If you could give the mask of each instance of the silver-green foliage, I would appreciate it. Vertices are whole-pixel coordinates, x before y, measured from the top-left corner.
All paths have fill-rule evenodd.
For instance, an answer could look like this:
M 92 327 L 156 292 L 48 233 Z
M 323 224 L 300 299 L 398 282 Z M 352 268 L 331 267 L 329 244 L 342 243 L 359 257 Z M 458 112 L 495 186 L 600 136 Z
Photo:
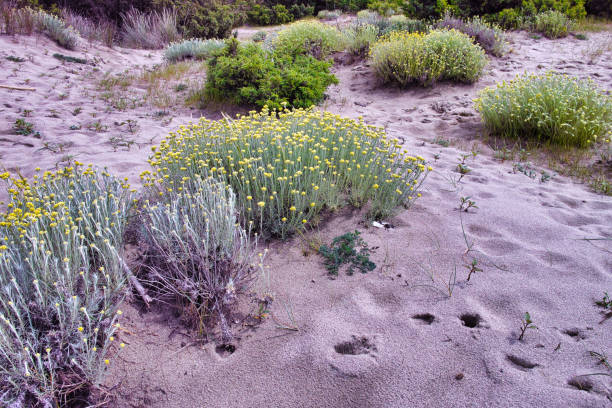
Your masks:
M 224 47 L 226 43 L 222 40 L 212 39 L 202 40 L 204 39 L 189 39 L 178 42 L 175 42 L 168 45 L 164 52 L 164 57 L 168 62 L 172 63 L 189 58 L 202 59 L 209 58 L 216 51 Z
M 41 10 L 34 13 L 37 28 L 46 34 L 64 48 L 72 50 L 76 48 L 80 37 L 79 33 L 70 26 L 66 26 L 64 20 L 56 16 Z
M 87 395 L 89 388 L 98 385 L 112 347 L 112 337 L 117 330 L 118 307 L 126 281 L 121 253 L 123 235 L 131 200 L 125 184 L 103 172 L 77 168 L 46 174 L 31 184 L 19 179 L 13 180 L 8 212 L 1 215 L 0 236 L 0 406 L 57 406 L 75 394 Z
M 181 191 L 174 190 L 163 192 L 165 185 L 160 185 L 163 199 L 153 204 L 146 204 L 144 236 L 149 246 L 147 261 L 149 273 L 148 281 L 156 288 L 160 298 L 172 298 L 186 306 L 185 311 L 202 334 L 205 319 L 211 315 L 218 318 L 224 339 L 229 339 L 231 335 L 226 318 L 226 311 L 238 293 L 244 292 L 255 277 L 254 246 L 249 233 L 239 226 L 237 216 L 236 197 L 230 187 L 211 178 L 194 177 L 182 185 Z

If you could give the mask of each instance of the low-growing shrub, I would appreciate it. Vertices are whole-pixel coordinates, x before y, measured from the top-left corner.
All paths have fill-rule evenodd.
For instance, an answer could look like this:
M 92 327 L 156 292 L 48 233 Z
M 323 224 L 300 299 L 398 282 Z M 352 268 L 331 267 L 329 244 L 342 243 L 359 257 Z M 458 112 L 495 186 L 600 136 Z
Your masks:
M 403 15 L 397 15 L 389 17 L 389 26 L 380 34 L 386 34 L 392 31 L 405 31 L 411 33 L 417 32 L 421 32 L 425 33 L 429 31 L 429 27 L 423 20 L 413 19 L 409 19 Z
M 257 25 L 275 25 L 288 23 L 294 20 L 294 16 L 283 4 L 277 4 L 270 7 L 260 4 L 255 4 L 247 11 L 247 15 L 250 22 Z
M 308 107 L 321 101 L 328 86 L 338 81 L 329 71 L 331 62 L 320 61 L 309 55 L 300 55 L 292 56 L 276 52 L 272 53 L 265 51 L 255 43 L 240 45 L 236 39 L 231 39 L 226 47 L 208 61 L 207 81 L 205 87 L 205 101 L 227 101 L 239 105 L 261 107 L 267 105 L 272 108 L 279 108 L 284 104 L 293 107 Z
M 274 45 L 276 53 L 294 57 L 298 55 L 311 55 L 318 59 L 325 59 L 333 52 L 341 50 L 342 46 L 342 38 L 339 30 L 334 27 L 315 21 L 300 21 L 292 24 L 286 28 L 278 32 Z
M 41 10 L 35 13 L 34 17 L 35 23 L 39 30 L 44 33 L 61 46 L 70 50 L 75 49 L 78 43 L 80 36 L 76 30 L 69 26 L 67 27 L 64 21 L 60 18 L 54 15 L 48 13 Z
M 123 15 L 122 30 L 121 36 L 124 45 L 135 48 L 152 49 L 158 49 L 171 42 L 179 40 L 180 36 L 177 26 L 177 15 L 175 11 L 166 9 L 159 12 L 144 13 L 133 9 Z
M 205 40 L 199 39 L 189 39 L 169 44 L 164 52 L 164 57 L 166 61 L 172 63 L 189 58 L 204 59 L 210 58 L 213 54 L 224 47 L 226 43 L 222 40 L 212 39 Z
M 231 188 L 209 177 L 203 179 L 197 174 L 175 190 L 164 182 L 149 187 L 150 193 L 162 193 L 161 198 L 153 203 L 145 204 L 143 233 L 147 248 L 145 259 L 148 283 L 154 287 L 159 300 L 173 300 L 182 305 L 187 319 L 197 328 L 200 335 L 204 334 L 205 324 L 212 317 L 218 319 L 224 341 L 229 341 L 232 336 L 226 313 L 228 308 L 235 300 L 237 295 L 245 291 L 256 276 L 257 269 L 254 260 L 254 246 L 247 231 L 238 225 L 236 198 Z
M 466 35 L 455 30 L 435 30 L 428 34 L 414 33 L 393 32 L 381 39 L 371 47 L 370 56 L 375 73 L 384 83 L 396 83 L 403 87 L 415 82 L 425 85 L 429 85 L 441 80 L 446 80 L 469 83 L 477 80 L 480 76 L 486 63 L 486 58 L 483 50 Z
M 262 30 L 257 32 L 253 35 L 252 40 L 254 42 L 262 42 L 265 40 L 266 40 L 268 33 L 265 31 Z
M 231 186 L 237 197 L 236 207 L 244 225 L 252 224 L 254 229 L 266 234 L 284 237 L 317 220 L 321 211 L 336 209 L 348 202 L 355 207 L 368 206 L 368 217 L 378 219 L 390 216 L 399 205 L 409 206 L 419 195 L 418 191 L 427 171 L 423 158 L 408 156 L 396 139 L 388 139 L 381 129 L 368 126 L 362 122 L 311 109 L 274 112 L 265 109 L 260 113 L 250 113 L 235 120 L 227 119 L 213 122 L 205 119 L 165 138 L 149 160 L 155 171 L 143 174 L 144 184 L 154 183 L 158 179 L 164 179 L 173 192 L 198 175 L 205 177 L 210 176 Z
M 391 16 L 400 13 L 404 4 L 404 0 L 369 0 L 367 4 L 368 9 L 376 12 L 382 16 Z
M 453 17 L 447 13 L 436 25 L 436 27 L 446 29 L 454 29 L 463 33 L 471 37 L 488 53 L 497 56 L 501 56 L 506 52 L 507 44 L 505 40 L 505 36 L 502 30 L 485 22 L 480 17 L 475 17 L 470 20 L 465 21 L 461 19 Z
M 342 15 L 342 11 L 340 10 L 322 10 L 318 12 L 317 17 L 318 18 L 324 20 L 334 20 L 338 18 Z
M 378 27 L 371 25 L 354 25 L 342 30 L 343 41 L 348 52 L 357 55 L 367 55 L 370 47 L 378 38 Z
M 570 31 L 573 24 L 572 20 L 562 13 L 555 10 L 550 10 L 545 12 L 539 13 L 534 16 L 532 25 L 534 31 L 541 33 L 548 38 L 553 39 L 567 36 L 568 32 Z
M 76 167 L 37 175 L 32 182 L 19 178 L 11 179 L 8 173 L 0 174 L 1 178 L 9 181 L 11 198 L 8 204 L 8 211 L 0 216 L 0 390 L 0 405 L 5 406 L 69 406 L 77 400 L 80 405 L 88 402 L 90 389 L 98 384 L 111 355 L 122 347 L 113 337 L 120 325 L 115 321 L 121 312 L 117 310 L 127 280 L 121 255 L 126 217 L 131 204 L 128 186 L 104 172 L 82 167 L 77 163 Z
M 483 90 L 476 101 L 476 108 L 480 113 L 487 129 L 493 134 L 514 138 L 529 139 L 566 146 L 586 147 L 605 135 L 612 124 L 612 98 L 597 88 L 593 82 L 553 73 L 547 73 L 542 75 L 525 74 L 514 79 Z
M 357 18 L 355 24 L 360 25 L 371 25 L 376 26 L 381 34 L 389 32 L 391 27 L 391 22 L 389 18 L 382 17 L 376 12 L 369 10 L 363 10 L 357 13 Z
M 518 10 L 510 8 L 504 9 L 495 15 L 492 19 L 502 28 L 508 30 L 517 30 L 522 28 L 525 22 L 524 18 Z
M 239 9 L 227 4 L 223 4 L 217 1 L 214 1 L 210 3 L 202 4 L 197 1 L 174 0 L 178 11 L 179 19 L 184 36 L 190 38 L 227 38 L 231 33 L 232 29 L 246 21 L 246 14 Z
M 375 269 L 377 265 L 369 259 L 371 250 L 365 242 L 360 236 L 360 232 L 356 230 L 354 232 L 350 232 L 334 238 L 330 246 L 325 245 L 321 245 L 318 251 L 321 256 L 325 259 L 324 263 L 327 270 L 330 275 L 338 275 L 339 270 L 343 265 L 348 264 L 346 271 L 348 275 L 352 275 L 355 270 L 366 273 Z

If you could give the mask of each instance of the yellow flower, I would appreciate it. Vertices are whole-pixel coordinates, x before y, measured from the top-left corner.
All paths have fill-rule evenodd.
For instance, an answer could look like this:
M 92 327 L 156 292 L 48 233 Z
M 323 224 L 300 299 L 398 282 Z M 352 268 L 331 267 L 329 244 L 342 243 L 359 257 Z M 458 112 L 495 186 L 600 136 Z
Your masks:
M 265 202 L 261 201 L 257 203 L 258 206 L 262 208 L 265 206 Z

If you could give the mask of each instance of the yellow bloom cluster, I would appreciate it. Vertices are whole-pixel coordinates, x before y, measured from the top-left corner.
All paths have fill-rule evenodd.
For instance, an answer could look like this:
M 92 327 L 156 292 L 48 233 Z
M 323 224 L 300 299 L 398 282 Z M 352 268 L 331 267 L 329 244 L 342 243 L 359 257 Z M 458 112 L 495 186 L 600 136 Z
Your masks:
M 475 101 L 475 107 L 481 114 L 484 123 L 491 133 L 507 137 L 536 139 L 543 142 L 550 142 L 564 146 L 586 147 L 602 138 L 608 139 L 612 131 L 612 97 L 606 94 L 595 85 L 592 80 L 584 80 L 550 72 L 542 74 L 530 74 L 518 75 L 511 81 L 503 81 L 495 86 L 484 89 Z
M 155 147 L 149 161 L 154 170 L 142 173 L 145 186 L 162 186 L 162 191 L 182 191 L 188 181 L 196 175 L 211 177 L 224 182 L 236 192 L 240 212 L 243 219 L 255 221 L 261 230 L 277 235 L 284 236 L 312 220 L 325 208 L 333 210 L 348 202 L 355 207 L 370 204 L 369 215 L 374 218 L 386 217 L 399 205 L 409 205 L 417 196 L 416 192 L 428 170 L 422 157 L 408 156 L 397 139 L 389 140 L 381 129 L 329 113 L 306 109 L 271 112 L 264 108 L 261 113 L 252 112 L 235 120 L 210 121 L 203 119 L 197 124 L 181 128 Z

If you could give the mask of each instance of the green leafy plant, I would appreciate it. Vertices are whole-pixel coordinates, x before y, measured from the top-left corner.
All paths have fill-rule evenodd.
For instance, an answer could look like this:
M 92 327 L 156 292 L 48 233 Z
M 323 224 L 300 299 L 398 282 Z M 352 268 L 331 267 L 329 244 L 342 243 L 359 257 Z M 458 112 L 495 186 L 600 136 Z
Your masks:
M 34 20 L 38 30 L 43 32 L 49 36 L 53 40 L 63 47 L 70 50 L 75 49 L 78 43 L 80 36 L 76 30 L 69 26 L 67 27 L 64 21 L 59 17 L 41 10 L 33 12 Z
M 207 81 L 204 92 L 204 101 L 229 101 L 238 105 L 261 107 L 280 108 L 285 105 L 292 107 L 309 107 L 321 101 L 328 86 L 338 81 L 329 71 L 331 63 L 320 61 L 309 55 L 297 55 L 293 57 L 280 53 L 269 54 L 256 44 L 240 45 L 236 39 L 230 39 L 227 46 L 208 61 Z
M 612 122 L 612 97 L 597 88 L 593 81 L 575 78 L 550 72 L 545 74 L 527 74 L 517 77 L 511 81 L 498 84 L 494 87 L 489 87 L 481 92 L 475 106 L 480 113 L 485 126 L 492 134 L 515 138 L 526 138 L 567 147 L 571 146 L 586 147 L 597 141 L 606 134 Z
M 602 300 L 596 302 L 597 305 L 604 308 L 605 309 L 611 309 L 612 311 L 612 299 L 607 292 L 604 292 L 604 296 L 603 296 Z
M 28 122 L 23 118 L 17 118 L 13 126 L 15 133 L 20 135 L 27 136 L 33 133 L 34 131 L 34 127 L 33 123 Z
M 483 49 L 473 43 L 471 39 L 464 34 L 454 30 L 436 30 L 427 34 L 394 32 L 384 37 L 371 47 L 370 58 L 376 75 L 385 82 L 406 86 L 412 83 L 418 83 L 424 85 L 430 85 L 438 81 L 445 80 L 460 82 L 475 82 L 480 76 L 486 63 L 486 59 Z
M 460 200 L 460 205 L 459 209 L 460 211 L 469 212 L 469 208 L 473 208 L 477 209 L 479 207 L 475 204 L 477 203 L 469 198 L 472 198 L 468 196 L 469 197 L 461 197 Z
M 573 21 L 561 12 L 554 10 L 549 10 L 544 12 L 536 14 L 533 19 L 532 28 L 535 31 L 542 34 L 548 38 L 554 39 L 567 36 L 573 25 Z
M 27 60 L 25 59 L 17 56 L 11 55 L 4 57 L 9 61 L 19 63 L 24 62 Z
M 292 24 L 278 32 L 278 35 L 274 41 L 274 48 L 277 55 L 285 55 L 293 57 L 300 55 L 310 55 L 317 59 L 321 60 L 327 58 L 331 53 L 342 50 L 342 37 L 339 30 L 334 27 L 315 21 L 301 21 Z
M 525 332 L 529 329 L 537 329 L 537 327 L 533 322 L 529 313 L 527 312 L 526 311 L 522 321 L 520 329 L 520 334 L 518 338 L 519 342 L 520 341 L 524 338 Z
M 370 46 L 378 39 L 378 29 L 375 25 L 365 25 L 359 25 L 351 26 L 343 30 L 342 31 L 343 41 L 347 51 L 355 55 L 365 56 L 369 51 Z
M 471 275 L 478 272 L 482 272 L 484 270 L 478 266 L 478 260 L 474 258 L 470 264 L 464 265 L 468 270 L 467 282 L 468 281 L 470 281 Z
M 375 269 L 377 265 L 369 259 L 371 250 L 365 242 L 360 236 L 360 232 L 356 230 L 354 232 L 350 232 L 333 239 L 331 246 L 323 245 L 319 248 L 319 254 L 325 259 L 324 263 L 330 275 L 338 275 L 339 268 L 348 263 L 347 274 L 351 275 L 356 271 L 366 273 Z

